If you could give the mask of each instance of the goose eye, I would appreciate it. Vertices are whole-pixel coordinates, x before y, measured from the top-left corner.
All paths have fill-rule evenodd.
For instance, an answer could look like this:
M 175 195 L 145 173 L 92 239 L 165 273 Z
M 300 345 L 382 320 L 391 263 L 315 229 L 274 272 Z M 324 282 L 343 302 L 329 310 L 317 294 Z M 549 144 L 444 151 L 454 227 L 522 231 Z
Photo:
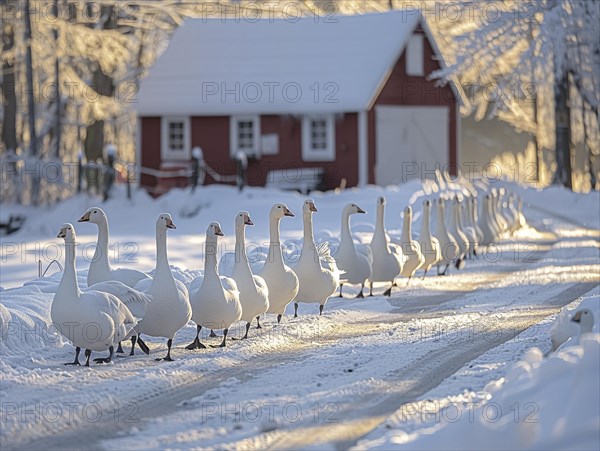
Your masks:
M 93 213 L 97 213 L 96 209 L 95 211 L 94 209 Z
M 277 207 L 280 209 L 283 207 L 279 206 Z

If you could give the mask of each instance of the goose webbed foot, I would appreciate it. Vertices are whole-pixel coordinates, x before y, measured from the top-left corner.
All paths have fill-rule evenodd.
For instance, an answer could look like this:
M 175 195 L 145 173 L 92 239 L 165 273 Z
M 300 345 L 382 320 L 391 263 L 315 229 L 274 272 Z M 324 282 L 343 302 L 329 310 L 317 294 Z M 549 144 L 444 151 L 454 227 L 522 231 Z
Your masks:
M 134 355 L 134 348 L 136 341 L 141 350 L 148 356 L 150 352 L 149 348 L 143 340 L 142 341 L 141 335 L 138 334 L 137 337 L 135 336 L 132 337 L 132 349 L 130 353 L 130 355 Z
M 363 290 L 364 286 L 355 297 L 355 299 L 364 299 L 365 296 L 364 295 Z
M 393 285 L 389 287 L 383 294 L 384 296 L 391 297 L 392 291 L 392 289 Z
M 370 283 L 370 292 L 369 296 L 372 297 L 373 295 L 373 283 Z
M 116 352 L 117 353 L 124 353 L 124 352 L 120 341 L 118 344 L 118 346 Z
M 113 355 L 114 351 L 114 347 L 112 346 L 110 347 L 109 348 L 109 356 L 105 358 L 97 358 L 93 361 L 99 364 L 110 363 L 112 360 Z
M 257 327 L 255 328 L 259 329 L 262 329 L 262 326 L 260 324 L 260 316 L 258 316 L 256 317 L 257 321 Z
M 170 354 L 172 345 L 172 339 L 168 339 L 167 343 L 168 349 L 167 355 L 163 358 L 156 358 L 155 361 L 162 361 L 160 360 L 169 361 L 174 361 L 171 356 Z
M 79 356 L 81 349 L 80 347 L 76 347 L 76 351 L 75 360 L 72 362 L 68 362 L 63 365 L 71 365 L 80 366 L 79 357 Z
M 214 332 L 214 331 L 212 328 L 209 336 L 210 338 L 214 338 L 219 336 Z
M 222 348 L 226 347 L 226 341 L 228 330 L 229 329 L 224 329 L 223 334 L 223 340 L 220 345 L 211 345 L 211 347 L 216 348 Z
M 90 361 L 91 351 L 90 349 L 86 349 L 85 352 L 86 361 L 85 366 L 88 367 L 90 366 Z
M 245 335 L 239 339 L 234 337 L 231 337 L 231 340 L 236 340 L 234 341 L 240 340 L 244 340 L 248 338 L 248 334 L 251 324 L 252 323 L 248 322 L 246 324 L 246 328 Z
M 202 328 L 202 326 L 198 325 L 197 326 L 196 336 L 193 342 L 185 347 L 185 349 L 190 350 L 201 349 L 205 349 L 206 347 L 205 345 L 200 342 L 199 337 L 200 332 Z
M 297 311 L 298 313 L 298 303 L 294 303 L 294 318 L 297 318 L 298 316 Z

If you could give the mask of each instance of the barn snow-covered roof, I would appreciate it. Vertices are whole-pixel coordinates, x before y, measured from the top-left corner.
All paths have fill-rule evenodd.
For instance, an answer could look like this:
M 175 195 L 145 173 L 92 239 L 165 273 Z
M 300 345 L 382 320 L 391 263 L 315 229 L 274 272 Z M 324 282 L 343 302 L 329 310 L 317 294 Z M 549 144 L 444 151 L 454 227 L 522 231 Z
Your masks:
M 166 50 L 142 81 L 134 107 L 140 115 L 201 115 L 330 113 L 366 110 L 400 55 L 421 18 L 416 12 L 399 10 L 385 13 L 345 16 L 303 18 L 297 21 L 282 19 L 263 19 L 253 22 L 242 19 L 188 19 L 175 31 Z

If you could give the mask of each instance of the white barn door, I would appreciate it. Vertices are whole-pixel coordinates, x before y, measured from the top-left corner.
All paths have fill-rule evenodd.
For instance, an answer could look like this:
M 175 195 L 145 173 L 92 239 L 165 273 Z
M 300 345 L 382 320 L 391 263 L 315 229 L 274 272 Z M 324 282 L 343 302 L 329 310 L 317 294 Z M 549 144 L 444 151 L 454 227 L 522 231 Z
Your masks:
M 376 106 L 376 155 L 375 178 L 378 185 L 385 185 L 402 183 L 413 178 L 431 178 L 436 168 L 445 169 L 449 161 L 449 107 L 411 106 Z

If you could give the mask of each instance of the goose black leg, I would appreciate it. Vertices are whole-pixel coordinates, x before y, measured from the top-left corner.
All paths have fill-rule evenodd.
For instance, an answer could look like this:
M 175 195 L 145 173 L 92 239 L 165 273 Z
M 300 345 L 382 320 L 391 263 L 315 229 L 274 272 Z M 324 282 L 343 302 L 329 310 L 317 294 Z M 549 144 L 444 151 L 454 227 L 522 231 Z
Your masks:
M 76 347 L 76 351 L 75 360 L 72 362 L 65 363 L 64 365 L 73 365 L 80 366 L 79 357 L 80 352 L 81 348 L 80 347 Z
M 222 347 L 226 347 L 226 340 L 228 332 L 228 329 L 224 329 L 223 334 L 223 340 L 220 345 L 211 345 L 211 347 L 215 348 L 219 347 L 224 348 Z
M 339 297 L 342 298 L 343 296 L 342 294 L 343 284 L 340 284 L 340 290 Z
M 373 295 L 373 282 L 371 282 L 370 285 L 370 292 L 369 296 L 372 297 Z
M 217 335 L 214 331 L 215 330 L 211 329 L 211 332 L 209 336 L 210 338 L 214 338 L 218 336 Z
M 201 349 L 205 349 L 206 347 L 205 345 L 200 342 L 199 337 L 200 332 L 203 326 L 197 325 L 197 331 L 196 336 L 193 342 L 187 346 L 186 347 L 187 350 Z
M 262 326 L 260 324 L 260 316 L 258 316 L 256 317 L 257 321 L 257 329 L 262 329 Z
M 106 358 L 97 358 L 93 361 L 99 364 L 106 363 L 110 363 L 112 360 L 113 355 L 114 351 L 114 347 L 110 345 L 109 350 L 109 356 Z
M 131 349 L 129 355 L 130 356 L 131 356 L 135 355 L 134 351 L 137 339 L 137 335 L 133 335 L 131 338 Z
M 162 360 L 169 361 L 174 361 L 174 359 L 172 359 L 170 355 L 172 344 L 172 340 L 170 337 L 167 342 L 168 350 L 167 355 L 163 358 L 157 358 L 154 360 L 158 361 Z
M 364 292 L 363 294 L 364 286 L 364 282 L 361 286 L 361 288 L 359 292 L 355 298 L 362 298 L 360 299 L 364 298 Z
M 429 267 L 427 270 L 425 270 L 424 274 L 421 280 L 424 280 L 428 271 Z
M 138 334 L 137 337 L 137 343 L 141 350 L 147 355 L 149 355 L 150 351 L 148 347 L 141 337 L 141 334 Z M 132 337 L 132 344 L 133 342 L 133 338 L 135 337 Z M 132 352 L 133 354 L 133 349 Z
M 89 364 L 91 354 L 91 350 L 90 349 L 86 349 L 85 351 L 86 361 L 85 366 L 87 367 L 91 366 Z
M 392 282 L 392 286 L 391 286 L 382 294 L 385 296 L 391 297 L 392 290 L 393 284 Z
M 277 317 L 277 323 L 280 324 L 282 318 L 282 314 L 278 314 Z
M 123 349 L 122 348 L 121 342 L 119 342 L 118 345 L 116 352 L 117 353 L 124 353 Z
M 298 303 L 294 303 L 294 308 L 295 312 L 294 314 L 294 318 L 297 318 L 298 317 L 297 313 L 298 309 Z
M 324 305 L 320 305 L 319 308 L 319 316 L 321 316 L 324 308 Z
M 242 339 L 246 339 L 248 338 L 248 334 L 250 327 L 251 323 L 249 321 L 246 325 L 246 330 L 245 334 L 242 338 Z M 257 318 L 258 320 L 258 317 Z
M 412 276 L 408 278 L 406 285 L 407 288 L 409 284 Z
M 440 274 L 442 275 L 446 275 L 450 264 L 448 264 L 450 263 L 446 264 L 444 271 Z

